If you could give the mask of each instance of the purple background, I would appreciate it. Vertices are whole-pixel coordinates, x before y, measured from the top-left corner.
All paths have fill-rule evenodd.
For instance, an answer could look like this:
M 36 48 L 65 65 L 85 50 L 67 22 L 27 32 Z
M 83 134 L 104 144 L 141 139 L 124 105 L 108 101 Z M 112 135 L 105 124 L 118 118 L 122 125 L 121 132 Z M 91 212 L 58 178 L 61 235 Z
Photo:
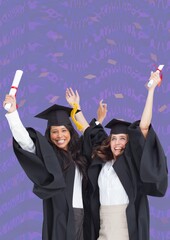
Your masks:
M 51 1 L 35 0 L 20 1 L 16 0 L 0 0 L 0 72 L 1 76 L 0 85 L 0 99 L 2 103 L 6 93 L 8 93 L 16 70 L 21 68 L 24 72 L 17 95 L 20 116 L 25 126 L 32 126 L 43 133 L 47 124 L 33 116 L 54 103 L 66 105 L 65 94 L 66 87 L 71 87 L 78 90 L 81 97 L 81 104 L 88 121 L 95 117 L 99 100 L 103 99 L 108 105 L 108 115 L 104 122 L 105 125 L 111 118 L 122 118 L 128 121 L 133 121 L 140 118 L 147 94 L 146 83 L 152 70 L 159 64 L 165 64 L 163 84 L 155 92 L 153 115 L 152 123 L 160 139 L 168 159 L 170 155 L 170 83 L 169 79 L 170 63 L 170 1 L 160 0 L 127 1 L 115 0 L 55 0 Z M 32 184 L 27 178 L 17 161 L 12 149 L 11 134 L 5 116 L 5 110 L 0 106 L 0 154 L 1 158 L 0 165 L 0 239 L 7 240 L 40 240 L 42 223 L 42 203 L 32 192 Z M 165 240 L 170 239 L 170 187 L 163 199 L 150 197 L 151 229 L 151 240 Z

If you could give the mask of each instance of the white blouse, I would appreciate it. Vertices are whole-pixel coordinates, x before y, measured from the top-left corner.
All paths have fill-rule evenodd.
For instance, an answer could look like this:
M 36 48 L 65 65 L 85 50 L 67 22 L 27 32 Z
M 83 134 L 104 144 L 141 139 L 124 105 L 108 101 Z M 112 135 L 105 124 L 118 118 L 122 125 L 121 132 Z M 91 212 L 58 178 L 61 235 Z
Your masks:
M 34 143 L 30 137 L 28 132 L 24 126 L 23 125 L 21 121 L 17 110 L 11 113 L 8 113 L 5 115 L 8 121 L 12 134 L 14 138 L 18 143 L 21 147 L 23 149 L 30 152 L 35 153 L 35 147 Z M 83 208 L 82 193 L 82 175 L 77 167 L 75 169 L 74 185 L 73 189 L 73 193 L 72 206 L 75 208 Z
M 109 161 L 104 164 L 100 172 L 98 179 L 99 192 L 100 198 L 100 204 L 103 205 L 116 205 L 127 204 L 129 203 L 129 199 L 126 192 L 115 171 L 113 167 L 113 165 L 115 161 L 113 160 L 111 161 Z

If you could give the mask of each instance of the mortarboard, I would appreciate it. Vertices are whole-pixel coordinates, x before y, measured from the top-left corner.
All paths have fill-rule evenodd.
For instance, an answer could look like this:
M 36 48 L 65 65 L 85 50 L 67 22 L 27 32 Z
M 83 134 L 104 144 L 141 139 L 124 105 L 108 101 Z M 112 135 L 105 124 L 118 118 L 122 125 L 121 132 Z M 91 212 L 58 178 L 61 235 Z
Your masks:
M 54 104 L 54 105 L 48 108 L 35 116 L 35 117 L 43 119 L 48 120 L 47 126 L 55 126 L 68 125 L 66 124 L 72 125 L 70 119 L 69 119 L 72 109 L 72 108 L 67 107 L 60 105 Z
M 112 119 L 105 127 L 111 129 L 110 135 L 111 134 L 120 134 L 122 133 L 127 134 L 128 132 L 128 127 L 131 123 L 130 122 L 126 122 L 121 120 L 116 119 Z

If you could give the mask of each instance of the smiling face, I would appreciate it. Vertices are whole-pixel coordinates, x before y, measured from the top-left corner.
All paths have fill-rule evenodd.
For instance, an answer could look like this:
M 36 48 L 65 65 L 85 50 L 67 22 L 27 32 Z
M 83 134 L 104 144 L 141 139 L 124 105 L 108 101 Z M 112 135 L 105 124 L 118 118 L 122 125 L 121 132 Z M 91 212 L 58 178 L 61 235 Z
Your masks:
M 111 150 L 113 154 L 114 159 L 115 159 L 120 155 L 122 154 L 126 146 L 126 144 L 128 141 L 128 135 L 126 134 L 111 134 L 110 144 Z
M 51 126 L 50 133 L 50 138 L 53 143 L 59 148 L 65 150 L 69 149 L 68 148 L 68 145 L 70 141 L 71 137 L 69 130 L 64 126 Z

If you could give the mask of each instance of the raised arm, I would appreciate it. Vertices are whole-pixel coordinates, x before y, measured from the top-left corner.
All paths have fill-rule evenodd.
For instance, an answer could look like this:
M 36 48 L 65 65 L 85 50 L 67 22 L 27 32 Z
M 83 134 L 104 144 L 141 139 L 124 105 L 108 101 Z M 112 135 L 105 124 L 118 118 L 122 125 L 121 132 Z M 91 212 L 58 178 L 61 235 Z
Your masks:
M 66 91 L 66 99 L 69 104 L 69 105 L 73 107 L 74 104 L 77 104 L 78 110 L 80 110 L 80 111 L 75 114 L 76 119 L 82 126 L 82 132 L 84 132 L 89 126 L 89 125 L 81 110 L 80 104 L 80 99 L 77 89 L 75 92 L 71 89 L 73 88 L 67 88 Z
M 20 119 L 18 112 L 16 108 L 16 100 L 15 96 L 8 95 L 7 94 L 3 103 L 3 106 L 8 103 L 11 103 L 11 108 L 9 109 L 7 114 L 5 115 L 7 119 L 13 136 L 16 141 L 21 147 L 23 149 L 29 152 L 35 153 L 35 147 L 34 143 L 30 137 L 26 129 L 23 125 Z
M 160 77 L 159 72 L 153 72 L 155 73 L 151 73 L 150 79 L 153 79 L 153 83 L 151 87 L 149 88 L 148 89 L 148 93 L 144 108 L 141 119 L 139 126 L 141 130 L 141 131 L 145 138 L 146 138 L 150 124 L 151 124 L 152 114 L 153 104 L 154 92 L 156 87 L 160 82 L 161 81 Z
M 70 106 L 73 106 L 74 103 L 76 103 L 78 107 L 79 110 L 81 110 L 80 101 L 80 97 L 77 90 L 75 92 L 71 89 L 73 88 L 67 88 L 66 91 L 66 99 Z M 103 100 L 101 100 L 99 104 L 99 106 L 97 112 L 97 120 L 101 125 L 106 116 L 107 110 L 107 104 L 103 103 Z M 78 111 L 75 116 L 77 121 L 83 126 L 83 133 L 89 126 L 89 125 L 85 117 L 84 116 L 82 111 Z
M 97 110 L 97 121 L 101 122 L 99 123 L 102 124 L 107 114 L 107 104 L 102 102 L 104 101 L 102 99 L 99 103 L 99 106 Z
M 141 127 L 139 131 L 138 125 L 138 121 L 133 123 L 129 128 L 130 150 L 133 156 L 132 161 L 138 171 L 138 176 L 140 177 L 142 190 L 145 194 L 153 196 L 164 196 L 167 188 L 168 181 L 167 162 L 165 154 L 158 137 L 153 128 L 150 124 L 151 123 L 154 92 L 156 87 L 160 82 L 161 80 L 158 73 L 156 72 L 151 74 L 151 78 L 153 79 L 153 84 L 148 90 L 148 94 L 143 112 L 139 126 Z

